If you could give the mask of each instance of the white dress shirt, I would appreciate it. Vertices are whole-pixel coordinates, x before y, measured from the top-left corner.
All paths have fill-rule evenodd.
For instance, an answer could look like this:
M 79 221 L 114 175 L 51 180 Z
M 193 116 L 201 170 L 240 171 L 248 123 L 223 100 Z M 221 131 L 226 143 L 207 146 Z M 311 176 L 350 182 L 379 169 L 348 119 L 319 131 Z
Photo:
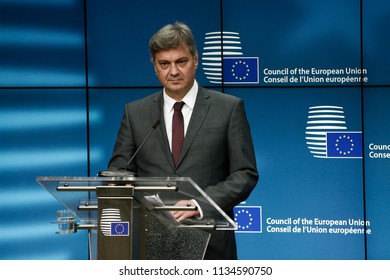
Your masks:
M 181 101 L 185 103 L 182 109 L 182 112 L 184 120 L 184 136 L 186 133 L 192 114 L 195 105 L 196 99 L 198 92 L 198 85 L 195 79 L 193 87 L 190 90 Z M 163 90 L 164 104 L 164 117 L 167 134 L 168 139 L 171 151 L 172 149 L 172 119 L 174 111 L 173 107 L 177 100 L 173 99 L 167 95 L 165 89 Z M 197 206 L 200 214 L 195 217 L 201 220 L 203 217 L 203 211 L 195 199 L 190 200 Z
M 184 134 L 185 136 L 191 117 L 195 104 L 198 91 L 198 85 L 195 79 L 193 87 L 190 90 L 181 101 L 185 103 L 182 109 L 182 112 L 184 120 Z M 173 106 L 177 101 L 173 99 L 167 95 L 165 89 L 163 90 L 164 104 L 164 117 L 167 135 L 171 151 L 172 149 L 172 119 L 174 111 Z

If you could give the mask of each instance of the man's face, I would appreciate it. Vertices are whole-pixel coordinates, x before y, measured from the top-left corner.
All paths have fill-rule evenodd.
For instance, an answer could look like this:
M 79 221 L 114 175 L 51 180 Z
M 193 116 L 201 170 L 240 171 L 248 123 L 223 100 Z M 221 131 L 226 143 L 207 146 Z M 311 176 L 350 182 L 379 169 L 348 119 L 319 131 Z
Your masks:
M 161 83 L 165 88 L 167 94 L 171 97 L 177 100 L 181 100 L 187 93 L 193 85 L 196 73 L 196 70 L 198 62 L 198 56 L 193 57 L 190 52 L 187 45 L 182 44 L 177 48 L 157 52 L 155 56 L 154 65 L 157 76 Z

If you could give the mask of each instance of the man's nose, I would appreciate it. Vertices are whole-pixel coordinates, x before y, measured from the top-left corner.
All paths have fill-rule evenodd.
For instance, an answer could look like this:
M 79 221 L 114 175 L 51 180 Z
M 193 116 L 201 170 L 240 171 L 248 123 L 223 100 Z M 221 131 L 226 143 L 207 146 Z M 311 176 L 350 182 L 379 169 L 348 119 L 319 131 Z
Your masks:
M 179 70 L 177 65 L 176 63 L 172 63 L 171 68 L 170 74 L 173 76 L 175 76 L 179 74 Z

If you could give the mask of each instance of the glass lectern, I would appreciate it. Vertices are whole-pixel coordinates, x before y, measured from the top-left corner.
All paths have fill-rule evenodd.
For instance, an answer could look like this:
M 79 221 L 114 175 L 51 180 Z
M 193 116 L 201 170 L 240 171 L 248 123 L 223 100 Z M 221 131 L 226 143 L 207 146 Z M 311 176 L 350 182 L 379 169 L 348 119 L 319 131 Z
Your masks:
M 89 252 L 90 259 L 203 259 L 210 236 L 210 231 L 217 230 L 236 230 L 236 224 L 225 212 L 221 210 L 191 178 L 183 177 L 155 178 L 127 177 L 36 177 L 37 182 L 41 185 L 72 213 L 75 218 L 74 230 L 88 230 Z M 195 217 L 179 222 L 171 216 L 171 211 L 177 210 L 188 211 L 196 209 L 200 207 L 203 217 Z M 191 200 L 195 202 L 184 206 L 175 206 L 180 200 Z

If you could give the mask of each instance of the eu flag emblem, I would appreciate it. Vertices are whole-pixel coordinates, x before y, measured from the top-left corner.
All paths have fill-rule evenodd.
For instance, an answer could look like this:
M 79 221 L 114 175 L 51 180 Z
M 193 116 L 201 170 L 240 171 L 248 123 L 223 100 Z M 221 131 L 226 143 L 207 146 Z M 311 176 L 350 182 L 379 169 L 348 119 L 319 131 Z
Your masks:
M 327 158 L 362 158 L 362 132 L 327 132 L 326 138 L 327 150 Z
M 242 84 L 249 83 L 259 83 L 259 66 L 258 57 L 224 57 L 223 60 L 223 79 L 224 83 L 244 83 Z
M 111 222 L 111 226 L 110 228 L 111 232 L 111 236 L 129 236 L 129 222 Z
M 248 233 L 261 233 L 262 231 L 261 218 L 261 206 L 236 206 L 234 209 L 234 219 L 238 227 L 239 228 L 235 231 L 237 232 Z

